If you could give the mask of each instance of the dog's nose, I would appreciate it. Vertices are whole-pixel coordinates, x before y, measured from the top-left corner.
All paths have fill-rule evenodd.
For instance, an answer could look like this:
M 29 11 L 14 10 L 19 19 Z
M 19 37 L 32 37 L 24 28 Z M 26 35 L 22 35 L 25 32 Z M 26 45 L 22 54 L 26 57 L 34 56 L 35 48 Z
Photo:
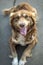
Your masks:
M 24 27 L 25 25 L 24 24 L 20 24 L 20 27 Z

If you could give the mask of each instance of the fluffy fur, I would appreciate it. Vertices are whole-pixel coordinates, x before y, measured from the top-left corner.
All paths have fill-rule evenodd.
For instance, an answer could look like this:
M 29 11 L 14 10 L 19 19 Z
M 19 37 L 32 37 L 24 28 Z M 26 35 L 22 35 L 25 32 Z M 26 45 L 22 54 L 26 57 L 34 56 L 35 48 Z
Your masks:
M 17 65 L 18 65 L 18 61 L 17 64 L 16 63 L 15 64 L 15 57 L 17 57 L 16 48 L 15 50 L 15 45 L 20 44 L 23 46 L 28 45 L 28 46 L 25 50 L 23 54 L 19 63 L 19 65 L 24 65 L 26 61 L 26 57 L 31 57 L 32 55 L 31 50 L 32 52 L 32 48 L 36 45 L 37 41 L 37 29 L 36 22 L 37 14 L 37 10 L 29 4 L 27 3 L 22 3 L 18 5 L 8 9 L 4 9 L 3 11 L 5 15 L 9 15 L 10 19 L 10 24 L 12 28 L 12 34 L 10 40 L 10 46 L 13 59 L 14 58 L 13 62 L 14 64 L 13 65 Z M 16 59 L 17 61 L 17 58 Z M 24 63 L 24 61 L 25 61 L 25 62 Z

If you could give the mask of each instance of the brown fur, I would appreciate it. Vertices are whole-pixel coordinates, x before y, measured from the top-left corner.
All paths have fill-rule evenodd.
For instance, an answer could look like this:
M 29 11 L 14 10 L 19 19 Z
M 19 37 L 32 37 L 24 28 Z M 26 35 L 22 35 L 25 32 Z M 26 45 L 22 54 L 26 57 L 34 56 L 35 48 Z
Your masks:
M 12 28 L 12 35 L 10 39 L 10 48 L 11 48 L 11 52 L 13 57 L 15 57 L 18 54 L 16 53 L 15 45 L 20 44 L 18 43 L 19 34 L 21 34 L 19 33 L 19 28 L 17 27 L 17 23 L 16 24 L 13 21 L 14 20 L 14 17 L 16 18 L 15 16 L 16 16 L 16 14 L 23 14 L 23 13 L 26 13 L 28 16 L 30 16 L 31 19 L 31 18 L 34 24 L 27 33 L 26 36 L 23 36 L 21 35 L 23 38 L 24 39 L 24 42 L 26 46 L 26 44 L 30 44 L 28 46 L 24 52 L 22 56 L 21 59 L 26 60 L 26 57 L 31 57 L 33 55 L 31 54 L 32 48 L 36 45 L 37 42 L 37 27 L 36 27 L 36 17 L 37 17 L 37 10 L 33 7 L 30 5 L 26 3 L 22 3 L 18 5 L 8 9 L 3 10 L 5 15 L 10 14 L 10 23 Z M 32 36 L 34 37 L 34 40 L 32 40 Z M 12 37 L 14 38 L 14 41 L 12 40 Z M 24 18 L 21 17 L 20 18 L 22 18 L 24 20 Z M 11 14 L 12 12 L 13 14 Z M 22 45 L 23 43 L 21 44 Z M 14 26 L 16 26 L 14 27 Z M 16 29 L 18 29 L 16 30 Z M 30 20 L 30 19 L 29 19 Z M 19 22 L 18 22 L 19 23 Z M 19 25 L 18 25 L 19 26 Z M 15 29 L 14 29 L 15 28 Z M 21 40 L 21 39 L 20 39 Z M 32 40 L 32 41 L 31 40 Z

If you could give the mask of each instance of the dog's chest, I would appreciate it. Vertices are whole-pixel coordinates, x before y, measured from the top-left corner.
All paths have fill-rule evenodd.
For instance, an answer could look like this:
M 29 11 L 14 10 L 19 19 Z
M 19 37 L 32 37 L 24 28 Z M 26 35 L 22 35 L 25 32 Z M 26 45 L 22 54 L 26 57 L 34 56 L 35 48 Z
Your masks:
M 25 45 L 25 37 L 23 35 L 19 34 L 17 39 L 19 42 L 20 43 L 18 44 Z

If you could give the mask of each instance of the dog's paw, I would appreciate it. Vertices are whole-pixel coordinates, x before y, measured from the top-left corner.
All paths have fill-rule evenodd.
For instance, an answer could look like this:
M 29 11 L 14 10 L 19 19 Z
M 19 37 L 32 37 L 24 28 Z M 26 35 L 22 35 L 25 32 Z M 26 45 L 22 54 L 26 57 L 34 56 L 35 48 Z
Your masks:
M 25 65 L 26 61 L 24 60 L 20 60 L 19 63 L 19 65 Z
M 18 65 L 18 59 L 19 58 L 15 57 L 12 62 L 12 65 Z

